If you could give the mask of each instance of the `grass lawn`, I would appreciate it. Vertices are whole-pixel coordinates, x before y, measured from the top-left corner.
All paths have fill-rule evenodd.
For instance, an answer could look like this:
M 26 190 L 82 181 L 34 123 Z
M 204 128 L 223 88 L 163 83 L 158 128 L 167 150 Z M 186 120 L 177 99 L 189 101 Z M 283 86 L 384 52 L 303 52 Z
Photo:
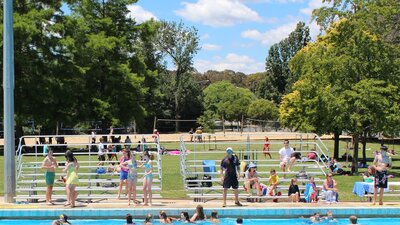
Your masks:
M 163 188 L 161 195 L 166 198 L 186 198 L 186 193 L 183 188 L 183 179 L 180 173 L 180 167 L 179 156 L 162 155 L 162 164 Z M 333 178 L 337 181 L 340 194 L 340 201 L 359 201 L 359 198 L 352 193 L 354 182 L 363 180 L 360 175 L 355 175 L 353 176 L 336 176 Z M 393 158 L 393 167 L 388 174 L 392 174 L 396 177 L 389 181 L 400 181 L 400 156 L 396 154 Z M 368 143 L 366 147 L 372 150 L 367 151 L 367 158 L 372 161 L 373 158 L 373 151 L 379 148 L 380 144 L 376 143 Z M 169 149 L 179 149 L 179 143 L 165 143 L 161 144 Z M 345 151 L 346 142 L 340 142 L 340 155 L 344 155 Z M 324 141 L 325 145 L 333 152 L 333 141 Z M 389 149 L 393 149 L 400 154 L 400 145 L 389 145 Z M 220 149 L 225 149 L 226 145 L 221 144 L 217 146 L 212 144 L 207 147 L 212 148 L 216 147 Z M 216 155 L 208 156 L 205 158 L 222 159 L 223 155 Z M 0 168 L 4 168 L 4 157 L 0 155 Z M 389 197 L 384 200 L 387 201 L 393 200 L 396 201 L 400 200 L 398 197 Z M 0 177 L 1 183 L 4 183 L 4 169 L 2 169 L 3 173 L 0 173 Z M 4 194 L 4 186 L 0 185 L 0 194 Z M 363 168 L 360 168 L 359 173 L 367 171 Z M 273 157 L 278 158 L 277 153 L 273 153 Z M 236 149 L 241 148 L 238 145 Z M 361 150 L 359 154 L 361 158 Z M 346 163 L 342 162 L 342 166 Z M 260 154 L 259 159 L 262 157 Z M 349 168 L 345 170 L 350 170 Z

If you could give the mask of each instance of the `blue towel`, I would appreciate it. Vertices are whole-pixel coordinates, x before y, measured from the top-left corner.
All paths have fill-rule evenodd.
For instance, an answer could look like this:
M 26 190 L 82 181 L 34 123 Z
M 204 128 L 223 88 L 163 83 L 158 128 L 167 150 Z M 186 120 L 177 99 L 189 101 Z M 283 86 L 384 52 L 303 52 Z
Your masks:
M 208 175 L 212 177 L 215 177 L 215 174 L 214 173 L 216 172 L 215 161 L 213 160 L 203 160 L 202 165 L 203 163 L 203 167 L 204 175 Z
M 311 197 L 314 192 L 314 190 L 311 184 L 312 183 L 307 183 L 306 186 L 304 194 L 306 202 L 310 202 L 311 201 Z
M 367 192 L 369 188 L 367 184 L 365 188 L 365 184 L 362 182 L 355 182 L 354 186 L 353 187 L 353 193 L 360 197 L 364 197 L 366 190 Z

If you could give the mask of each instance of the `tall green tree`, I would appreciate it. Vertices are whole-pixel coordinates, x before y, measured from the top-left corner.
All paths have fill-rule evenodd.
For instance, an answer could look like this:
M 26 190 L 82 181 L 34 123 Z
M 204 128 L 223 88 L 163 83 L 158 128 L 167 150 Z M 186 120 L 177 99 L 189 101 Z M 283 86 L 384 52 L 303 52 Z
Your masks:
M 137 59 L 137 55 L 133 54 L 135 51 L 134 44 L 138 34 L 134 27 L 136 26 L 135 21 L 128 16 L 129 11 L 127 6 L 136 2 L 135 0 L 109 1 L 90 0 L 86 1 L 75 1 L 70 4 L 71 16 L 67 18 L 65 31 L 62 36 L 64 45 L 63 53 L 73 64 L 72 71 L 74 75 L 74 79 L 78 80 L 80 85 L 76 87 L 80 94 L 76 100 L 79 104 L 79 108 L 75 109 L 76 117 L 82 120 L 102 120 L 104 129 L 112 124 L 126 125 L 133 120 L 139 121 L 143 119 L 146 111 L 143 102 L 143 97 L 147 89 L 143 84 L 146 76 L 153 73 L 143 66 L 141 70 L 132 71 L 134 66 L 143 59 Z
M 299 75 L 291 73 L 289 67 L 289 62 L 292 57 L 310 41 L 309 29 L 304 22 L 299 22 L 294 31 L 290 33 L 288 37 L 278 43 L 273 45 L 270 47 L 266 61 L 266 77 L 262 82 L 258 91 L 260 96 L 266 99 L 273 100 L 277 104 L 279 104 L 283 95 L 289 93 L 294 82 L 298 81 Z
M 183 96 L 185 88 L 183 88 L 185 80 L 188 80 L 191 75 L 191 72 L 194 71 L 193 64 L 193 58 L 199 49 L 199 37 L 197 31 L 194 27 L 185 27 L 182 22 L 178 23 L 174 22 L 161 21 L 161 22 L 156 39 L 156 46 L 162 53 L 170 57 L 175 67 L 174 81 L 173 85 L 174 89 L 174 115 L 177 120 L 181 119 L 182 109 L 180 102 Z M 176 131 L 179 131 L 179 121 L 176 121 Z
M 22 135 L 22 126 L 29 120 L 34 120 L 38 123 L 43 125 L 43 130 L 48 133 L 55 131 L 56 125 L 55 121 L 67 119 L 74 115 L 69 109 L 75 104 L 62 96 L 74 96 L 73 92 L 64 84 L 69 83 L 68 78 L 61 73 L 64 63 L 60 50 L 62 47 L 60 36 L 64 28 L 63 22 L 65 17 L 61 12 L 62 1 L 22 1 L 14 1 L 14 27 L 15 87 L 14 91 L 15 101 L 15 116 L 17 137 Z
M 358 143 L 360 135 L 370 132 L 376 133 L 385 131 L 386 129 L 395 130 L 399 129 L 398 123 L 399 105 L 399 80 L 398 73 L 400 66 L 398 59 L 399 50 L 397 46 L 387 43 L 383 37 L 364 26 L 361 17 L 356 19 L 343 19 L 331 25 L 326 34 L 318 39 L 316 43 L 306 47 L 297 54 L 290 63 L 292 71 L 301 75 L 300 80 L 294 85 L 294 92 L 285 97 L 280 109 L 282 122 L 297 127 L 301 130 L 320 132 L 326 131 L 331 132 L 347 131 L 351 133 L 355 141 L 352 171 L 356 172 L 358 168 Z
M 258 99 L 254 101 L 249 105 L 247 114 L 250 118 L 258 120 L 261 120 L 262 127 L 262 131 L 264 131 L 264 128 L 265 120 L 275 120 L 279 118 L 279 110 L 277 106 L 271 101 L 264 99 Z
M 233 84 L 227 81 L 222 81 L 209 85 L 204 91 L 204 107 L 207 113 L 212 112 L 216 118 L 221 118 L 224 124 L 225 120 L 231 121 L 235 121 L 240 122 L 247 114 L 248 108 L 252 101 L 256 98 L 254 94 L 248 89 L 235 87 Z

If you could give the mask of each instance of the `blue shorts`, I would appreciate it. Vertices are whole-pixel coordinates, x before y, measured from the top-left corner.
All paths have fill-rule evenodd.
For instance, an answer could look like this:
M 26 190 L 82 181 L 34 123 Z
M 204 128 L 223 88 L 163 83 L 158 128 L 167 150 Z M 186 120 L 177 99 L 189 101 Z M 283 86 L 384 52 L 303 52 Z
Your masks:
M 125 171 L 121 170 L 120 173 L 120 180 L 126 180 L 128 177 L 128 171 Z

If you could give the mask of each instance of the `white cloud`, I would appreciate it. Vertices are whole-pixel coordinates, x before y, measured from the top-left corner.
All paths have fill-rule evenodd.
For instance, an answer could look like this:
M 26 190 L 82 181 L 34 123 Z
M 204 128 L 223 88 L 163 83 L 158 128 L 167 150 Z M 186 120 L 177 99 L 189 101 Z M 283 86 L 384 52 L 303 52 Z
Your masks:
M 300 9 L 300 12 L 306 15 L 311 15 L 313 10 L 319 8 L 323 7 L 324 6 L 329 6 L 329 4 L 321 2 L 323 1 L 321 0 L 311 0 L 308 2 L 308 6 L 309 7 Z
M 211 50 L 209 51 L 216 50 L 220 50 L 221 48 L 221 46 L 207 43 L 202 45 L 202 49 L 207 50 Z
M 241 2 L 246 3 L 279 3 L 283 4 L 290 3 L 301 3 L 305 1 L 303 0 L 240 0 Z
M 204 72 L 208 70 L 213 70 L 222 71 L 227 69 L 248 74 L 265 71 L 264 63 L 258 62 L 254 59 L 246 55 L 239 55 L 234 53 L 230 53 L 223 58 L 215 57 L 212 61 L 208 60 L 199 59 L 201 60 L 195 60 L 194 65 L 196 69 L 200 72 Z
M 201 36 L 200 39 L 202 40 L 206 40 L 210 38 L 210 35 L 209 34 L 205 34 Z
M 147 11 L 140 6 L 136 5 L 129 5 L 127 9 L 131 12 L 127 15 L 130 16 L 132 18 L 134 18 L 136 22 L 141 23 L 142 23 L 153 18 L 157 21 L 157 17 L 152 13 L 148 11 Z
M 264 45 L 270 46 L 271 45 L 277 43 L 288 36 L 291 32 L 295 29 L 297 22 L 293 22 L 291 23 L 285 24 L 281 26 L 267 31 L 263 33 L 257 30 L 247 30 L 241 33 L 242 37 L 251 39 L 259 41 Z
M 312 40 L 316 40 L 318 35 L 319 35 L 321 31 L 320 32 L 320 27 L 315 21 L 309 24 L 306 25 L 309 26 L 310 30 L 310 37 L 311 35 Z
M 258 15 L 258 13 L 245 5 L 238 0 L 199 0 L 195 3 L 183 2 L 184 8 L 179 10 L 175 11 L 176 14 L 190 21 L 199 22 L 210 26 L 217 27 L 232 26 L 238 23 L 253 22 L 263 22 L 263 18 Z

